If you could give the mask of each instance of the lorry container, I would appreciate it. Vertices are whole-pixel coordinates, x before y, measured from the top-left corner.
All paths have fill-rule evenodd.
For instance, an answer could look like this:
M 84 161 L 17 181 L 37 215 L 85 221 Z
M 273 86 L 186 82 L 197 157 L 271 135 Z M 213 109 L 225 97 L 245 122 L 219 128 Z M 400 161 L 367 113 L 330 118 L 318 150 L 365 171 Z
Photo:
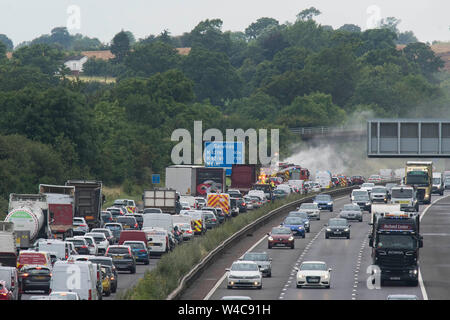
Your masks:
M 49 220 L 47 196 L 43 194 L 14 194 L 10 194 L 8 213 L 5 219 L 6 222 L 14 222 L 14 232 L 21 232 L 24 237 L 28 234 L 27 242 L 31 243 L 38 238 L 49 238 L 51 235 L 49 227 Z M 22 249 L 27 246 L 21 245 Z
M 407 161 L 405 171 L 405 184 L 414 187 L 416 191 L 416 195 L 419 202 L 426 204 L 431 204 L 432 176 L 432 167 L 433 163 L 430 161 Z
M 54 237 L 61 238 L 72 237 L 73 235 L 74 200 L 75 194 L 75 187 L 73 186 L 52 185 L 40 184 L 39 187 L 39 192 L 43 194 L 47 195 L 47 201 L 49 206 L 50 222 L 50 229 Z
M 224 192 L 225 188 L 226 178 L 225 174 L 226 172 L 224 168 L 213 168 L 201 166 L 185 165 L 174 165 L 166 168 L 166 180 L 165 187 L 176 190 L 182 196 L 205 196 L 209 192 Z
M 11 222 L 0 222 L 0 265 L 11 267 L 16 267 L 17 260 L 17 256 L 16 241 L 14 230 L 14 224 Z
M 83 217 L 90 228 L 99 228 L 101 224 L 101 210 L 102 204 L 104 200 L 102 193 L 102 182 L 94 180 L 69 180 L 64 184 L 67 186 L 71 186 L 75 187 L 74 207 L 74 217 Z
M 175 214 L 176 210 L 177 197 L 175 189 L 157 188 L 152 190 L 144 190 L 143 196 L 143 200 L 144 208 L 158 208 L 162 210 L 162 212 L 166 213 Z
M 233 164 L 231 174 L 231 184 L 230 188 L 234 189 L 238 189 L 241 193 L 245 194 L 251 190 L 253 184 L 257 182 L 260 170 L 260 166 L 253 164 L 245 165 L 247 164 Z

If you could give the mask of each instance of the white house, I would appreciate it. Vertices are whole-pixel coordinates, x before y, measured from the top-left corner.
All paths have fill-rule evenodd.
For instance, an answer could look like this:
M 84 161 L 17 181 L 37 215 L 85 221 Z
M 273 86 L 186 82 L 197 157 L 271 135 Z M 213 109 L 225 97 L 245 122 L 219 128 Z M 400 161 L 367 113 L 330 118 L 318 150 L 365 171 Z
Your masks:
M 78 74 L 82 72 L 83 72 L 83 67 L 84 63 L 86 63 L 88 59 L 88 57 L 83 55 L 78 55 L 80 56 L 73 56 L 67 57 L 64 63 L 65 66 L 70 69 L 73 74 Z

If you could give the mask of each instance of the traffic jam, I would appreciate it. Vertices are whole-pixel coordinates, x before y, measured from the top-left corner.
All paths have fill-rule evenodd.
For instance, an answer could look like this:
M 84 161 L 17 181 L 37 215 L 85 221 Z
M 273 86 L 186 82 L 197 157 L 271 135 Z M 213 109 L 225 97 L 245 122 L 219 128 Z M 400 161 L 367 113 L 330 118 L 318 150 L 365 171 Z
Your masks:
M 119 279 L 126 273 L 136 275 L 137 265 L 149 265 L 152 259 L 169 253 L 176 247 L 196 237 L 200 237 L 237 216 L 287 197 L 291 194 L 312 194 L 315 199 L 303 203 L 295 210 L 288 213 L 280 225 L 275 225 L 267 235 L 267 250 L 259 252 L 249 251 L 227 268 L 226 289 L 243 288 L 264 289 L 263 278 L 272 276 L 272 262 L 271 251 L 283 248 L 295 249 L 295 239 L 304 239 L 314 224 L 320 224 L 323 211 L 334 212 L 334 198 L 325 192 L 338 187 L 356 186 L 350 195 L 351 203 L 345 205 L 336 218 L 329 219 L 324 232 L 326 239 L 337 238 L 351 239 L 350 221 L 362 222 L 364 213 L 371 215 L 370 245 L 373 249 L 374 263 L 381 269 L 382 277 L 396 277 L 417 286 L 418 250 L 424 244 L 419 232 L 418 203 L 430 203 L 432 193 L 442 193 L 447 183 L 450 188 L 450 172 L 432 173 L 432 162 L 407 162 L 406 169 L 396 170 L 387 169 L 366 179 L 362 176 L 335 175 L 328 171 L 317 171 L 313 176 L 307 169 L 295 164 L 281 163 L 276 171 L 254 165 L 233 165 L 231 184 L 227 187 L 225 169 L 183 165 L 166 167 L 165 187 L 143 190 L 142 202 L 129 199 L 115 199 L 112 206 L 104 208 L 105 198 L 102 193 L 102 181 L 84 180 L 67 180 L 64 185 L 38 185 L 38 194 L 10 194 L 8 214 L 0 226 L 0 300 L 21 300 L 25 294 L 29 300 L 100 300 L 117 292 Z M 305 261 L 296 268 L 296 288 L 311 287 L 331 288 L 333 266 L 324 261 Z M 409 252 L 411 258 L 396 265 L 385 251 L 390 246 Z M 221 297 L 226 300 L 234 295 Z

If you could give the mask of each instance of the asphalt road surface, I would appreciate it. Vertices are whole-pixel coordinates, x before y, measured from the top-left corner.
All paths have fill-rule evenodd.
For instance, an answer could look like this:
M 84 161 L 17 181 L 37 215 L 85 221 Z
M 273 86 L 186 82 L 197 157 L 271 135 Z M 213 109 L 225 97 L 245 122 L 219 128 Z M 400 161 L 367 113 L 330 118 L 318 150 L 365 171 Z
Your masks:
M 183 295 L 182 299 L 208 299 L 217 300 L 224 296 L 235 295 L 249 296 L 253 299 L 268 300 L 278 299 L 287 300 L 384 300 L 391 294 L 414 294 L 420 299 L 447 299 L 450 295 L 450 244 L 447 240 L 450 235 L 450 197 L 443 200 L 441 196 L 433 195 L 433 203 L 429 205 L 420 205 L 420 211 L 423 215 L 421 223 L 421 233 L 424 237 L 424 246 L 420 251 L 419 261 L 422 281 L 418 287 L 412 287 L 402 283 L 390 283 L 378 289 L 366 284 L 370 275 L 366 272 L 371 263 L 371 249 L 368 244 L 368 236 L 370 229 L 368 222 L 370 218 L 369 212 L 364 212 L 364 222 L 351 222 L 351 239 L 325 239 L 324 225 L 329 218 L 338 216 L 340 209 L 350 200 L 347 196 L 336 199 L 333 213 L 322 211 L 321 221 L 312 221 L 311 232 L 307 234 L 305 239 L 296 238 L 294 250 L 281 248 L 267 249 L 267 240 L 262 232 L 253 242 L 239 245 L 232 249 L 236 252 L 228 252 L 204 273 L 200 279 Z M 262 290 L 252 289 L 226 289 L 225 268 L 247 251 L 267 251 L 272 259 L 272 278 L 263 278 L 263 286 Z M 308 260 L 325 261 L 332 270 L 330 289 L 312 288 L 296 288 L 296 274 L 295 267 Z M 278 221 L 264 229 L 268 230 L 275 225 Z

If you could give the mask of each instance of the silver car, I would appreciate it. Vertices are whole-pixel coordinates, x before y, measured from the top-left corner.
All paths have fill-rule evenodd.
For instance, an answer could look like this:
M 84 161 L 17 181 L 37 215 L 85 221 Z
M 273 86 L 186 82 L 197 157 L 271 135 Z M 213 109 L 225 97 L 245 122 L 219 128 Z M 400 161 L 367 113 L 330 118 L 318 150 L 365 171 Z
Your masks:
M 321 220 L 320 219 L 320 210 L 317 204 L 315 203 L 302 203 L 300 207 L 297 210 L 301 212 L 305 212 L 308 214 L 308 218 L 311 219 Z
M 360 222 L 364 221 L 363 220 L 363 215 L 360 207 L 356 204 L 346 204 L 341 210 L 340 214 L 340 218 L 343 218 L 349 220 L 356 220 Z
M 74 226 L 73 230 L 73 234 L 76 235 L 84 235 L 84 234 L 89 232 L 89 228 L 84 218 L 76 217 L 74 217 L 73 220 L 73 226 Z
M 225 269 L 228 271 L 227 282 L 227 288 L 230 289 L 234 287 L 253 287 L 258 289 L 262 289 L 262 275 L 259 268 L 258 264 L 252 261 L 235 261 L 229 269 Z
M 271 277 L 272 265 L 272 260 L 266 252 L 248 252 L 243 255 L 241 259 L 238 260 L 243 261 L 252 261 L 258 264 L 260 270 L 263 276 Z

